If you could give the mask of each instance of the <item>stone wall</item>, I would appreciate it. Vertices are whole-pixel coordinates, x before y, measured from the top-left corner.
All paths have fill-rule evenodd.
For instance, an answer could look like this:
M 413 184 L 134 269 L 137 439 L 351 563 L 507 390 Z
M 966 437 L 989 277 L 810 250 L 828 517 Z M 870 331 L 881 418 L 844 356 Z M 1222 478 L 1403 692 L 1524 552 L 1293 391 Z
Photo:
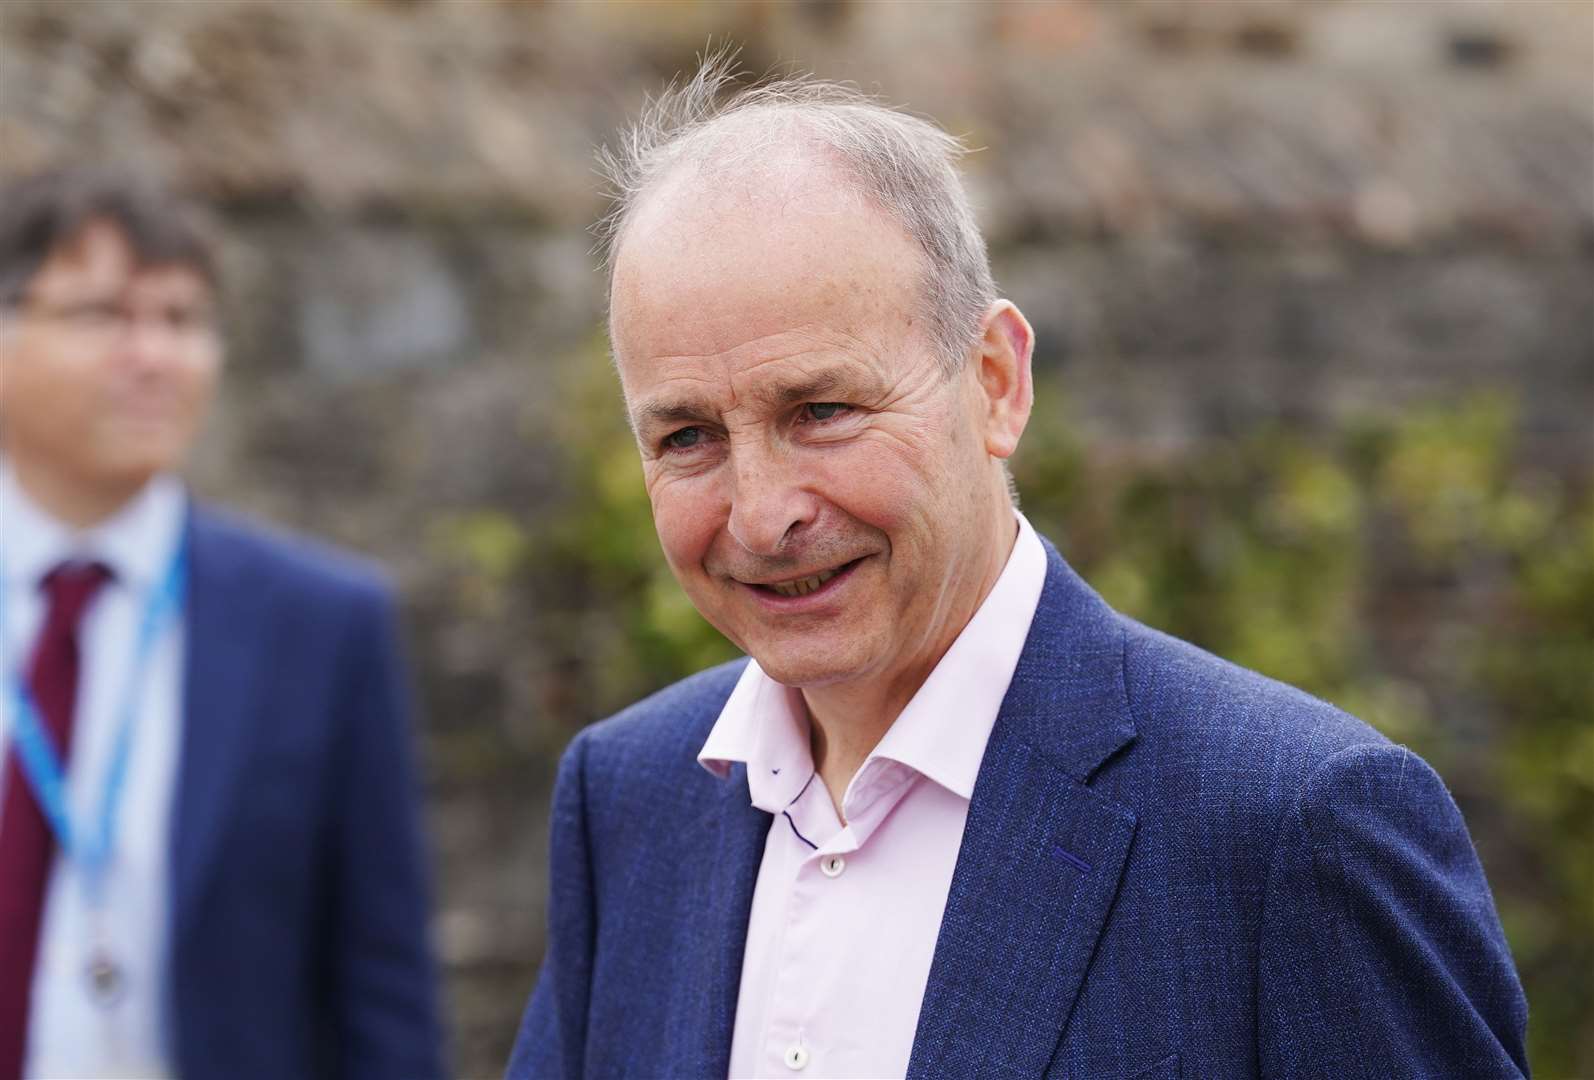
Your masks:
M 215 200 L 227 229 L 231 363 L 223 398 L 193 471 L 199 488 L 271 519 L 337 539 L 385 561 L 404 591 L 423 710 L 424 750 L 459 1067 L 468 1076 L 498 1072 L 541 951 L 545 809 L 552 754 L 593 706 L 558 698 L 558 674 L 534 653 L 535 594 L 476 595 L 436 533 L 452 516 L 494 506 L 521 523 L 553 511 L 565 482 L 556 432 L 570 364 L 595 362 L 602 297 L 586 227 L 603 207 L 591 151 L 712 39 L 742 41 L 750 69 L 785 65 L 855 82 L 936 118 L 980 148 L 966 166 L 990 236 L 998 278 L 1039 330 L 1038 359 L 1094 443 L 1134 455 L 1171 453 L 1276 420 L 1321 427 L 1482 387 L 1506 388 L 1521 401 L 1525 455 L 1586 482 L 1594 461 L 1594 8 L 1578 1 L 1516 5 L 1284 2 L 980 4 L 752 3 L 571 4 L 480 0 L 143 2 L 11 0 L 0 6 L 0 173 L 76 158 L 120 161 L 169 177 Z

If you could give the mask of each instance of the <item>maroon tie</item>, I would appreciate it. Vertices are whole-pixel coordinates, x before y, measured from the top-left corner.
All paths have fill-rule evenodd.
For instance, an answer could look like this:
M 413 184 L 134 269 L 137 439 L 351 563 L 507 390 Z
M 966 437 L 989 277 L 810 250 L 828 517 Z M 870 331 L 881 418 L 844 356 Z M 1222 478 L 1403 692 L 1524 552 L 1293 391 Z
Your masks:
M 12 740 L 7 740 L 0 819 L 0 1080 L 19 1080 L 22 1071 L 34 968 L 46 886 L 57 843 L 21 765 Z M 73 562 L 56 568 L 43 580 L 49 608 L 27 670 L 28 689 L 38 716 L 64 766 L 71 750 L 73 718 L 80 664 L 77 633 L 81 618 L 93 596 L 109 576 L 103 565 Z

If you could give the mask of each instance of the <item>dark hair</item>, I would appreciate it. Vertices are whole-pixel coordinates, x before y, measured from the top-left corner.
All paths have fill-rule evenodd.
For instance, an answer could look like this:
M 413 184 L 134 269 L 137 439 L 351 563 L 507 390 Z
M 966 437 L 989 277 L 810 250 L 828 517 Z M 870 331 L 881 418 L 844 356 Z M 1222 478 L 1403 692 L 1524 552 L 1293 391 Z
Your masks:
M 197 206 L 168 189 L 138 178 L 96 168 L 72 166 L 32 175 L 0 185 L 0 310 L 19 304 L 41 266 L 92 223 L 104 221 L 120 229 L 140 266 L 182 266 L 200 273 L 214 289 L 219 284 L 214 249 L 208 226 Z

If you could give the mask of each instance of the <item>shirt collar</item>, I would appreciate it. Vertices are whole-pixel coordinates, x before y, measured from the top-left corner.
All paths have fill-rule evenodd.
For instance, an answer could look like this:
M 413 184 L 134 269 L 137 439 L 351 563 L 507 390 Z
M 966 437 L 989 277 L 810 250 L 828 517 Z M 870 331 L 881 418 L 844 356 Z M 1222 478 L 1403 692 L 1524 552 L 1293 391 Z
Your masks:
M 778 683 L 762 671 L 756 660 L 749 661 L 697 758 L 700 763 L 711 772 L 724 779 L 734 761 L 747 765 L 749 790 L 753 805 L 770 813 L 777 813 L 795 800 L 813 773 L 809 733 L 809 717 L 799 690 Z
M 0 522 L 4 526 L 5 543 L 0 558 L 7 586 L 35 587 L 49 571 L 66 560 L 98 561 L 111 569 L 116 581 L 140 590 L 154 586 L 179 541 L 186 510 L 186 496 L 180 481 L 167 474 L 158 475 L 109 518 L 89 528 L 77 530 L 57 520 L 26 495 L 8 462 L 0 461 Z
M 1004 570 L 975 614 L 860 769 L 862 777 L 876 758 L 899 762 L 966 799 L 970 798 L 988 739 L 1024 645 L 1044 583 L 1046 566 L 1045 550 L 1028 520 L 1015 511 L 1019 533 Z M 747 765 L 752 803 L 767 812 L 778 812 L 795 799 L 813 772 L 807 711 L 799 691 L 776 682 L 750 660 L 697 757 L 701 765 L 723 779 L 734 761 Z

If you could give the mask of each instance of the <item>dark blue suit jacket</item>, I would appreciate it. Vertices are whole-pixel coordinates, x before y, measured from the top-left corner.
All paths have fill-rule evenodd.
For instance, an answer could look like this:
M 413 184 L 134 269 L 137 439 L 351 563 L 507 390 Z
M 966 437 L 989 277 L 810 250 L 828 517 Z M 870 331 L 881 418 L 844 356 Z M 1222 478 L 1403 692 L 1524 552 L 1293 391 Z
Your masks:
M 443 1075 L 433 967 L 427 944 L 428 901 L 410 750 L 406 699 L 391 603 L 380 579 L 345 557 L 195 508 L 188 525 L 190 567 L 182 738 L 174 813 L 170 1001 L 172 1055 L 184 1080 L 362 1077 L 402 1080 Z
M 1458 810 L 1437 775 L 1417 757 L 1335 708 L 1117 616 L 1047 547 L 1050 566 L 1036 617 L 981 765 L 921 1010 L 908 1073 L 914 1077 L 1243 1078 L 1487 1078 L 1525 1075 L 1525 1003 L 1481 868 Z M 564 756 L 555 791 L 548 954 L 509 1066 L 510 1077 L 725 1077 L 750 904 L 770 817 L 750 806 L 744 769 L 717 781 L 694 760 L 741 670 L 732 664 L 690 678 L 581 733 Z

